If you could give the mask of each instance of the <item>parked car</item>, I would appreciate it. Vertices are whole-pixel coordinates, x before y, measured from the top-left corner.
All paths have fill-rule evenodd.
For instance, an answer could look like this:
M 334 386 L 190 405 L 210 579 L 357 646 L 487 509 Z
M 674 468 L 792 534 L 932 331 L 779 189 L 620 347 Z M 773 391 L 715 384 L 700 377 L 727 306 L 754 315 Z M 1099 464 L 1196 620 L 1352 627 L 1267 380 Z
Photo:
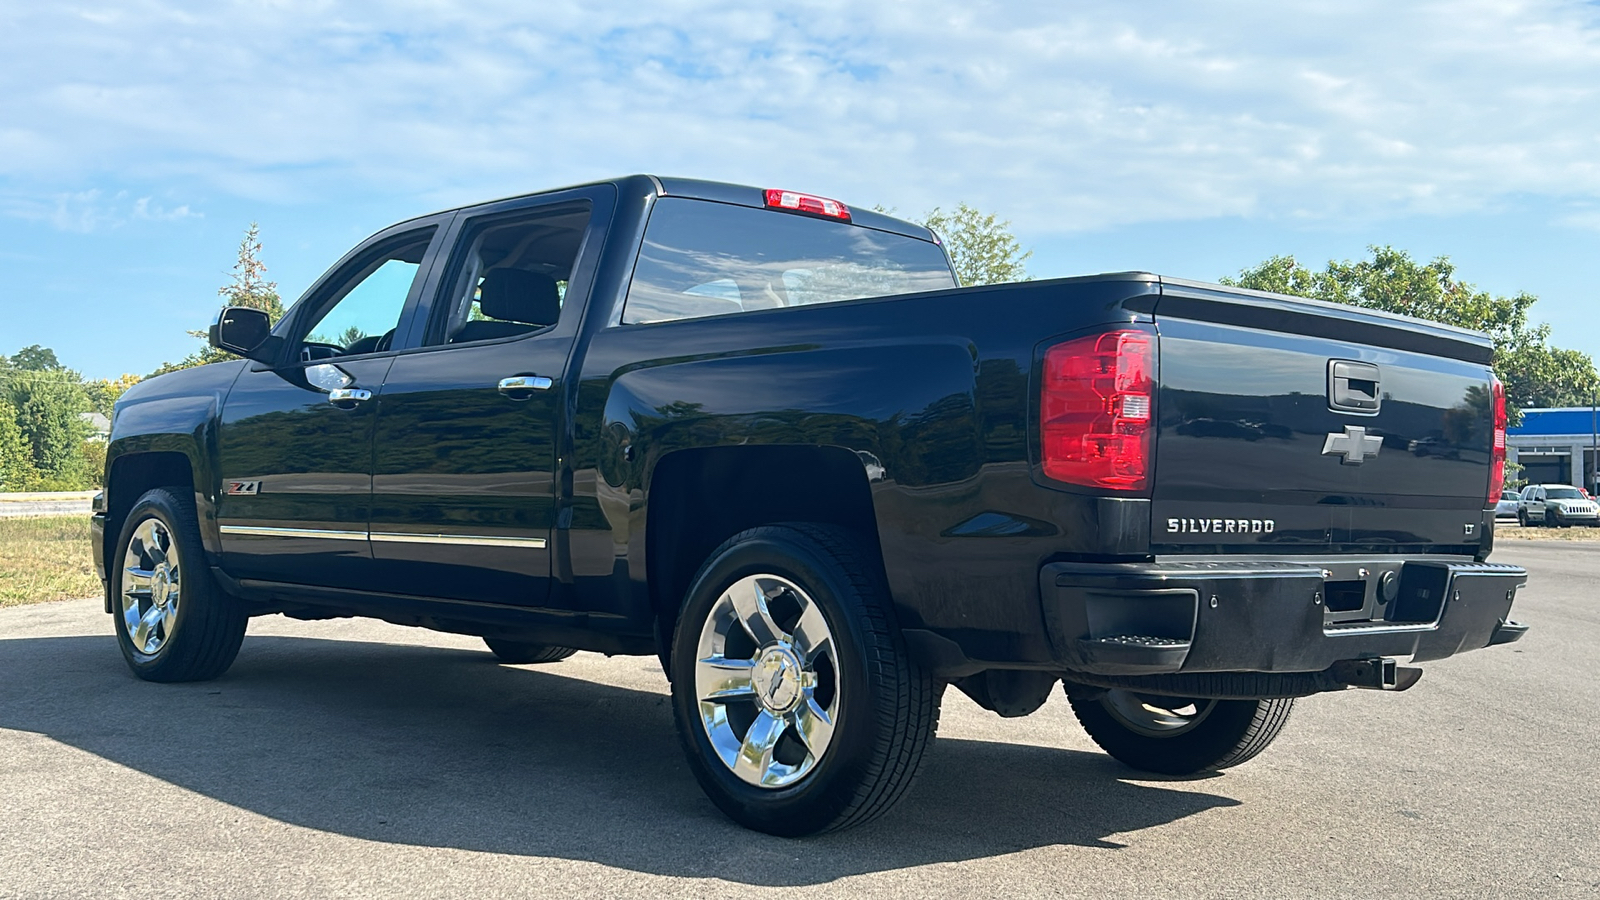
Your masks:
M 1495 515 L 1496 519 L 1506 518 L 1517 519 L 1521 496 L 1518 491 L 1508 490 L 1502 492 L 1495 506 Z
M 658 657 L 668 676 L 680 744 L 705 793 L 735 821 L 774 834 L 803 835 L 865 822 L 893 806 L 920 766 L 947 685 L 1001 716 L 1030 715 L 1061 687 L 1091 738 L 1129 767 L 1173 775 L 1222 768 L 1252 759 L 1284 728 L 1294 698 L 1352 687 L 1405 690 L 1422 674 L 1411 665 L 1521 638 L 1510 611 L 1525 570 L 1487 562 L 1502 483 L 1505 409 L 1485 335 L 1369 310 L 1132 272 L 960 289 L 943 245 L 924 227 L 813 195 L 683 179 L 634 176 L 431 214 L 385 229 L 340 260 L 273 326 L 262 311 L 230 306 L 212 328 L 213 345 L 246 358 L 178 371 L 137 384 L 117 403 L 93 546 L 122 655 L 139 678 L 167 682 L 216 678 L 234 661 L 251 615 L 362 616 L 481 637 L 500 661 L 551 664 L 579 650 Z M 1393 740 L 1396 758 L 1418 754 L 1436 735 Z M 1404 449 L 1432 436 L 1425 456 Z
M 1539 525 L 1555 527 L 1566 527 L 1574 525 L 1600 525 L 1600 506 L 1580 488 L 1562 484 L 1536 484 L 1525 487 L 1519 497 L 1517 518 L 1522 526 Z

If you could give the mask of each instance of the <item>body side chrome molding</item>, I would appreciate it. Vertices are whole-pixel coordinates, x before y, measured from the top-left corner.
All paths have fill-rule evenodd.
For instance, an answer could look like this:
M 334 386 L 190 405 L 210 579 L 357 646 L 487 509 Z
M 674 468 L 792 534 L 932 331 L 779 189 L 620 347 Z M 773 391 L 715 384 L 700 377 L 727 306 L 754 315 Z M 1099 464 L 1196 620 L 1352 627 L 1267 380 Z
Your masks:
M 368 540 L 368 533 L 364 531 L 353 531 L 260 526 L 222 525 L 219 531 L 224 535 L 271 537 L 291 537 L 342 540 Z
M 538 537 L 521 537 L 482 535 L 354 531 L 267 526 L 222 525 L 219 530 L 223 535 L 240 536 L 312 538 L 339 540 L 369 540 L 390 543 L 410 543 L 497 547 L 516 547 L 542 549 L 547 548 L 547 539 Z
M 547 539 L 534 537 L 529 538 L 502 536 L 380 532 L 370 532 L 370 538 L 374 541 L 397 543 L 416 543 L 500 547 L 521 547 L 541 549 L 547 547 Z

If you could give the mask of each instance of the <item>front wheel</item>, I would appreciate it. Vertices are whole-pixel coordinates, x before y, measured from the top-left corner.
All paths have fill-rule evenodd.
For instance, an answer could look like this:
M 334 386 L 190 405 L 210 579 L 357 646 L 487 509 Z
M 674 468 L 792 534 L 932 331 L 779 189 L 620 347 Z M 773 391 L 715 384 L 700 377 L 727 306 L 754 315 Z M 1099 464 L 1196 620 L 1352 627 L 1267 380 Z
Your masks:
M 1239 765 L 1257 755 L 1275 739 L 1286 724 L 1293 705 L 1293 699 L 1231 700 L 1192 699 L 1140 694 L 1123 690 L 1108 690 L 1096 696 L 1068 691 L 1068 698 L 1077 718 L 1094 742 L 1113 757 L 1135 769 L 1170 775 L 1187 775 Z
M 108 573 L 113 600 L 114 624 L 119 646 L 131 670 L 141 679 L 157 682 L 204 681 L 220 676 L 234 661 L 247 628 L 248 616 L 240 601 L 223 591 L 209 572 L 193 506 L 174 488 L 157 488 L 144 493 L 131 509 L 122 527 Z
M 858 825 L 884 813 L 906 792 L 920 765 L 937 720 L 937 690 L 932 678 L 909 658 L 880 577 L 857 548 L 863 540 L 843 530 L 810 525 L 756 527 L 736 535 L 712 553 L 691 584 L 678 622 L 671 656 L 672 700 L 680 738 L 697 780 L 717 807 L 745 827 L 781 836 L 801 836 Z

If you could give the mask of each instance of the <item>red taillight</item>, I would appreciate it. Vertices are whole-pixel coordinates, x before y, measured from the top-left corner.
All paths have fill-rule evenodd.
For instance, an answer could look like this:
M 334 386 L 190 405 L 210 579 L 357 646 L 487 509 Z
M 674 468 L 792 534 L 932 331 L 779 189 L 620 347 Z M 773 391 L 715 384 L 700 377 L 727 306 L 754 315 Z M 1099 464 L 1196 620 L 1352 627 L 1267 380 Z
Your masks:
M 1045 353 L 1040 417 L 1041 453 L 1044 474 L 1052 479 L 1091 487 L 1138 491 L 1146 486 L 1150 462 L 1155 360 L 1155 335 L 1141 331 L 1124 330 L 1078 338 L 1052 347 Z
M 1502 383 L 1496 378 L 1492 378 L 1493 428 L 1490 481 L 1487 497 L 1487 506 L 1492 507 L 1496 505 L 1504 488 L 1507 419 L 1505 391 Z
M 765 190 L 766 207 L 812 214 L 837 219 L 848 222 L 851 218 L 849 209 L 841 202 L 813 195 L 775 189 Z

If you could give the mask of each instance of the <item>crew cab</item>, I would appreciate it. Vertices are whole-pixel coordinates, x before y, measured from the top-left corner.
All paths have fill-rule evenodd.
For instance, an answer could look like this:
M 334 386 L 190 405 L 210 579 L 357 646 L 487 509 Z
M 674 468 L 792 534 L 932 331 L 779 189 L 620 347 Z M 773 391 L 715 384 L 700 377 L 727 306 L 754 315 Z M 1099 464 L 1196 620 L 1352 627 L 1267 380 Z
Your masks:
M 949 685 L 1003 717 L 1036 712 L 1059 684 L 1094 741 L 1131 767 L 1181 775 L 1238 764 L 1258 753 L 1281 731 L 1295 697 L 1350 688 L 1407 689 L 1421 674 L 1412 664 L 1518 639 L 1527 629 L 1509 615 L 1524 570 L 1488 562 L 1503 477 L 1505 406 L 1484 335 L 1393 315 L 1134 272 L 960 288 L 939 237 L 920 226 L 812 194 L 635 175 L 423 216 L 381 231 L 345 256 L 274 325 L 258 309 L 224 309 L 211 341 L 244 358 L 176 372 L 138 384 L 116 406 L 93 542 L 120 648 L 136 675 L 155 682 L 216 678 L 233 662 L 251 615 L 361 616 L 481 637 L 500 661 L 551 664 L 579 650 L 657 656 L 669 679 L 680 741 L 706 794 L 737 822 L 775 834 L 804 835 L 863 822 L 888 810 L 913 780 Z

